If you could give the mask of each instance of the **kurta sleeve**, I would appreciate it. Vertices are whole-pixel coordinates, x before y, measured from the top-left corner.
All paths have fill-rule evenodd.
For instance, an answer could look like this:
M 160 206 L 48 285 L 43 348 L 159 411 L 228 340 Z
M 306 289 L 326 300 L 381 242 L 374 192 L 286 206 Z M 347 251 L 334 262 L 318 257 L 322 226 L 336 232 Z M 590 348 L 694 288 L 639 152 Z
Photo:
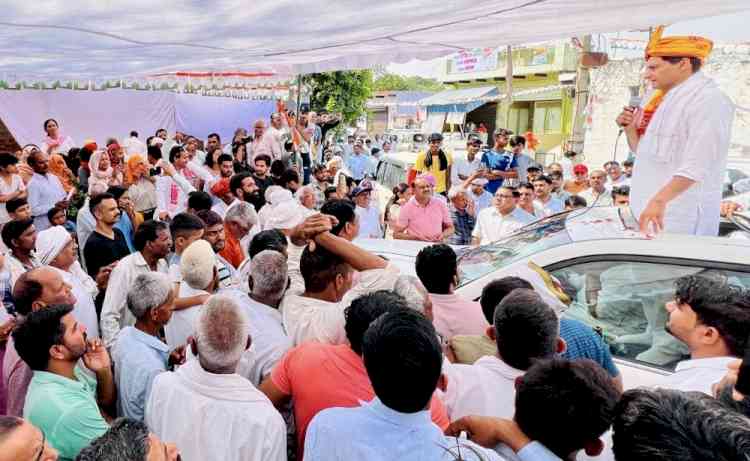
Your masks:
M 707 176 L 719 176 L 724 173 L 718 169 L 722 166 L 721 158 L 725 155 L 724 150 L 727 146 L 717 140 L 730 139 L 734 110 L 723 98 L 700 97 L 696 104 L 691 105 L 690 113 L 686 118 L 687 122 L 687 140 L 684 144 L 684 150 L 673 176 L 681 176 L 697 182 L 703 182 Z
M 125 307 L 127 289 L 126 276 L 126 270 L 121 261 L 111 272 L 101 312 L 100 327 L 102 338 L 106 346 L 109 347 L 113 344 L 120 329 L 120 321 L 122 316 L 122 312 Z

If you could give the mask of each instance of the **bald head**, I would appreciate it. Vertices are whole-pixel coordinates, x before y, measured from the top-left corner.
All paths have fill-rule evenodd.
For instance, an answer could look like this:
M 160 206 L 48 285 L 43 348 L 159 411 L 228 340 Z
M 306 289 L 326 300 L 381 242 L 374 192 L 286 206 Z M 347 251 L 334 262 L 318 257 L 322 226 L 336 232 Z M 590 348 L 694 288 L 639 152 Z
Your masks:
M 21 275 L 14 285 L 12 295 L 14 299 L 16 312 L 21 315 L 27 315 L 31 312 L 38 310 L 52 304 L 76 304 L 76 297 L 72 294 L 70 285 L 66 284 L 59 271 L 47 266 L 36 268 Z

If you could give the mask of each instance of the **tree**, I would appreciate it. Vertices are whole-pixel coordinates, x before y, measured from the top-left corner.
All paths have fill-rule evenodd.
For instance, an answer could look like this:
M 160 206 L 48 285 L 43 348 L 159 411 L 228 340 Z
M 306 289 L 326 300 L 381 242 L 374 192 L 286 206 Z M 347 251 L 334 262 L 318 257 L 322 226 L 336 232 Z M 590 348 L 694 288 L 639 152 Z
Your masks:
M 448 88 L 437 80 L 414 76 L 407 77 L 396 74 L 385 73 L 377 78 L 373 83 L 373 91 L 420 91 L 437 92 Z
M 346 124 L 352 123 L 365 113 L 365 105 L 372 92 L 372 72 L 368 70 L 361 70 L 357 71 L 339 71 L 304 75 L 303 82 L 311 89 L 310 104 L 313 111 L 327 110 L 329 112 L 340 112 Z

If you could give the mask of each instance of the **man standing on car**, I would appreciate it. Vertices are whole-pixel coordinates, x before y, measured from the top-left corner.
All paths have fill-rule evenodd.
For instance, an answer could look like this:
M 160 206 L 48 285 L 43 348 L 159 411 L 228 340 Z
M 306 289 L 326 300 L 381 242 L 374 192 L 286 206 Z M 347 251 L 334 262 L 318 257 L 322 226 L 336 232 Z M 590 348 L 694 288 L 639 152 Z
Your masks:
M 628 142 L 637 159 L 632 176 L 631 205 L 634 214 L 638 216 L 642 232 L 666 232 L 717 236 L 723 177 L 725 171 L 735 107 L 714 81 L 700 72 L 701 66 L 712 50 L 713 44 L 710 40 L 694 36 L 662 38 L 663 26 L 654 31 L 646 50 L 646 78 L 656 90 L 643 108 L 626 107 L 617 119 L 627 136 Z

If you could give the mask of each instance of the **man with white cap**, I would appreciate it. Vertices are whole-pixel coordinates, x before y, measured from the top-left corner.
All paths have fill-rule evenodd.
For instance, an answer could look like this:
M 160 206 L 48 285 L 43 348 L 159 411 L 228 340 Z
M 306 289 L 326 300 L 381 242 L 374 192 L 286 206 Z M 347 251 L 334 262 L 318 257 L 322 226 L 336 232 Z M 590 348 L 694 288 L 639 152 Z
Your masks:
M 487 178 L 480 177 L 482 173 L 480 172 L 475 172 L 463 183 L 462 187 L 468 191 L 468 195 L 474 202 L 475 212 L 477 214 L 484 209 L 492 205 L 493 195 L 484 188 L 488 182 Z
M 219 286 L 218 273 L 215 267 L 215 254 L 210 243 L 205 240 L 197 240 L 191 244 L 183 251 L 180 262 L 180 268 L 182 279 L 179 288 L 178 296 L 182 298 L 203 295 L 210 295 L 216 292 Z M 169 323 L 164 326 L 166 341 L 170 348 L 175 348 L 187 343 L 187 338 L 193 334 L 195 322 L 201 311 L 202 305 L 195 305 L 184 309 L 175 311 Z
M 107 266 L 100 270 L 95 281 L 82 269 L 77 258 L 78 247 L 71 235 L 63 226 L 53 226 L 39 233 L 36 240 L 37 257 L 42 265 L 46 265 L 55 269 L 62 277 L 64 282 L 71 286 L 71 290 L 76 300 L 74 307 L 73 314 L 86 328 L 87 334 L 92 337 L 99 337 L 99 327 L 95 304 L 95 299 L 100 290 L 106 288 L 112 268 Z

